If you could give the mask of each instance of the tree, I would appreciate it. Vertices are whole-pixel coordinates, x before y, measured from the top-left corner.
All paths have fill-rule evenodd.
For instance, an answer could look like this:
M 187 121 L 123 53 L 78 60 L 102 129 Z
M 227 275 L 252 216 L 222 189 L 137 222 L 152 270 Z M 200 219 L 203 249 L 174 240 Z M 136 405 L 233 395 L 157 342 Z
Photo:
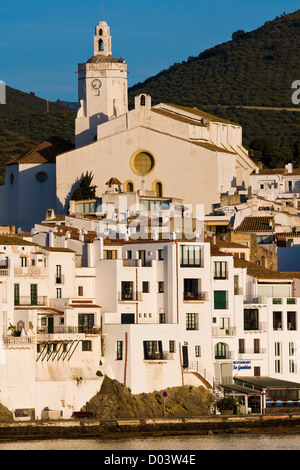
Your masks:
M 241 38 L 245 35 L 245 31 L 243 30 L 238 30 L 232 34 L 232 40 L 240 39 Z
M 91 172 L 86 172 L 86 173 L 82 178 L 80 182 L 79 187 L 75 189 L 71 198 L 73 200 L 81 200 L 94 199 L 96 196 L 96 190 L 97 186 L 96 185 L 92 185 L 93 176 Z

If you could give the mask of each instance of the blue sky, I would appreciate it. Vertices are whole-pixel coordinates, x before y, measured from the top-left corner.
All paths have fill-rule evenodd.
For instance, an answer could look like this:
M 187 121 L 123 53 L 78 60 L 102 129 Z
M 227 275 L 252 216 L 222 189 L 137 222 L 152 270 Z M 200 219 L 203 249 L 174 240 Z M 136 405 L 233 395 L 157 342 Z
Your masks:
M 285 12 L 290 14 L 300 8 L 300 0 L 215 0 L 211 3 L 207 0 L 22 0 L 0 0 L 0 79 L 10 86 L 26 92 L 34 91 L 37 96 L 53 101 L 57 99 L 77 101 L 77 64 L 85 61 L 93 54 L 93 41 L 94 29 L 102 15 L 111 28 L 113 55 L 125 58 L 130 72 L 128 78 L 129 87 L 152 76 L 176 62 L 181 62 L 191 56 L 196 56 L 204 50 L 231 39 L 232 32 L 240 29 L 251 31 Z

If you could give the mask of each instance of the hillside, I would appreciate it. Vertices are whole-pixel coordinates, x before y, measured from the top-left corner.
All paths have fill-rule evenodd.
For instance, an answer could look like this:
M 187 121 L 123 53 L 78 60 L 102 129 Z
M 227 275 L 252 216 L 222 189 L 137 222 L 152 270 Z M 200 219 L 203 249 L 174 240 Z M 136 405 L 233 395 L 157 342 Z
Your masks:
M 189 57 L 187 61 L 175 64 L 143 82 L 137 84 L 130 89 L 130 103 L 133 103 L 133 96 L 141 92 L 151 94 L 154 105 L 161 101 L 202 108 L 206 105 L 228 105 L 292 107 L 291 96 L 291 84 L 300 77 L 299 51 L 300 41 L 300 9 L 292 14 L 283 16 L 267 22 L 261 27 L 251 32 L 240 31 L 233 33 L 232 40 L 202 52 L 196 57 Z
M 74 123 L 76 112 L 75 110 L 56 103 L 49 103 L 47 108 L 47 101 L 37 97 L 33 93 L 28 94 L 6 86 L 6 105 L 0 105 L 0 184 L 3 183 L 6 162 L 21 155 L 41 141 L 54 135 L 58 135 L 74 143 Z
M 232 34 L 232 40 L 200 53 L 197 57 L 190 57 L 182 63 L 177 63 L 129 89 L 129 106 L 133 106 L 134 98 L 137 94 L 144 93 L 151 95 L 153 104 L 165 102 L 198 108 L 243 125 L 243 143 L 247 149 L 254 149 L 254 160 L 261 161 L 268 167 L 282 166 L 293 159 L 297 167 L 300 163 L 300 112 L 267 110 L 244 109 L 237 106 L 282 107 L 299 109 L 291 100 L 292 93 L 291 84 L 300 78 L 299 47 L 300 43 L 300 9 L 292 14 L 286 15 L 267 22 L 261 27 L 251 32 L 238 31 Z
M 165 102 L 198 108 L 240 124 L 243 128 L 243 144 L 248 149 L 253 149 L 255 161 L 262 161 L 266 167 L 280 167 L 293 160 L 296 166 L 300 166 L 300 106 L 293 105 L 291 84 L 300 78 L 299 48 L 300 42 L 300 9 L 293 14 L 285 15 L 268 22 L 253 32 L 236 31 L 232 36 L 232 40 L 200 53 L 197 57 L 190 57 L 182 63 L 177 63 L 129 89 L 129 108 L 133 106 L 134 96 L 144 92 L 152 96 L 152 103 Z M 47 102 L 31 93 L 29 94 L 7 87 L 7 104 L 0 106 L 0 185 L 4 179 L 6 162 L 21 155 L 35 145 L 47 138 L 57 135 L 74 143 L 74 124 L 77 104 L 60 101 L 50 103 L 47 110 Z M 293 112 L 282 110 L 243 109 L 238 106 L 263 106 L 295 108 Z

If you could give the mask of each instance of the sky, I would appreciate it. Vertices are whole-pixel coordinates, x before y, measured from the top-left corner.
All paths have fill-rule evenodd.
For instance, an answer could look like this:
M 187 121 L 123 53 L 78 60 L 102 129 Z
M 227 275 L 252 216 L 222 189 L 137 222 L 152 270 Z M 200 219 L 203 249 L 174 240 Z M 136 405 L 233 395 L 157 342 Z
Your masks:
M 112 37 L 112 52 L 114 56 L 124 58 L 128 66 L 128 87 L 141 82 L 167 68 L 176 62 L 182 62 L 190 56 L 196 56 L 203 51 L 214 46 L 230 40 L 233 32 L 239 29 L 249 32 L 285 13 L 288 14 L 300 9 L 300 0 L 215 0 L 211 2 L 206 0 L 15 0 L 0 0 L 0 77 L 7 85 L 28 93 L 33 92 L 39 97 L 53 101 L 59 100 L 77 101 L 77 64 L 85 62 L 93 55 L 93 38 L 95 27 L 102 18 L 109 24 Z

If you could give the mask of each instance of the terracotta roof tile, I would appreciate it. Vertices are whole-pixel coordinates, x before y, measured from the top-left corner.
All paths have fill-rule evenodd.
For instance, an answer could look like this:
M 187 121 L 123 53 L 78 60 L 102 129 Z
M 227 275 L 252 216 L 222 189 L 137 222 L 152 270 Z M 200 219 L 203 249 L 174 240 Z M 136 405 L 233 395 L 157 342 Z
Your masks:
M 40 143 L 27 152 L 21 156 L 13 160 L 8 162 L 7 165 L 20 164 L 35 164 L 52 163 L 56 163 L 56 155 L 69 151 L 75 147 L 68 141 L 62 138 L 58 137 L 53 137 Z
M 280 272 L 271 270 L 258 265 L 254 263 L 236 258 L 234 258 L 234 267 L 239 268 L 247 268 L 247 274 L 256 278 L 261 279 L 282 279 L 291 280 L 295 278 L 300 278 L 300 272 Z
M 273 231 L 274 221 L 273 217 L 263 216 L 248 216 L 250 217 L 245 217 L 241 223 L 234 231 L 237 232 L 271 232 Z

